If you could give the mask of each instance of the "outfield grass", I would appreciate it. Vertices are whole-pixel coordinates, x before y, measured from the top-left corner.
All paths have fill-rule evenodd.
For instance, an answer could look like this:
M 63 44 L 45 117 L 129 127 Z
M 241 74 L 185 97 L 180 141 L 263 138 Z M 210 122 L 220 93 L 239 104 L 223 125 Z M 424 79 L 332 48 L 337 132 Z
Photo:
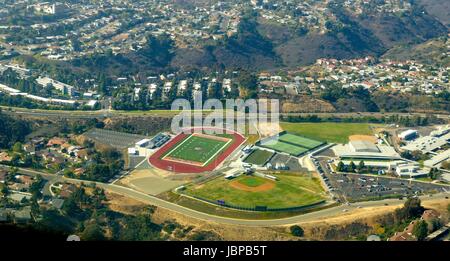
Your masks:
M 272 152 L 265 150 L 255 149 L 244 161 L 244 162 L 257 165 L 262 165 L 268 161 L 268 160 L 273 154 Z
M 214 158 L 219 155 L 220 152 L 224 150 L 229 142 L 225 141 L 217 140 L 191 135 L 182 141 L 166 154 L 162 157 L 170 157 L 172 158 L 190 161 L 206 164 Z
M 309 138 L 313 139 L 335 143 L 348 143 L 348 137 L 352 135 L 373 135 L 373 131 L 371 130 L 370 126 L 374 126 L 373 124 L 361 123 L 291 123 L 283 122 L 279 124 L 283 130 Z
M 245 191 L 235 188 L 230 185 L 231 182 L 259 182 L 261 181 L 266 182 L 263 178 L 253 177 L 259 181 L 245 180 L 249 177 L 241 176 L 232 180 L 226 180 L 222 176 L 201 185 L 192 185 L 187 187 L 185 193 L 191 196 L 195 196 L 213 201 L 222 200 L 229 204 L 246 207 L 265 206 L 272 208 L 283 208 L 307 205 L 319 202 L 325 199 L 322 188 L 319 182 L 316 178 L 311 178 L 307 175 L 276 175 L 279 179 L 276 183 L 275 187 L 266 191 L 255 192 Z

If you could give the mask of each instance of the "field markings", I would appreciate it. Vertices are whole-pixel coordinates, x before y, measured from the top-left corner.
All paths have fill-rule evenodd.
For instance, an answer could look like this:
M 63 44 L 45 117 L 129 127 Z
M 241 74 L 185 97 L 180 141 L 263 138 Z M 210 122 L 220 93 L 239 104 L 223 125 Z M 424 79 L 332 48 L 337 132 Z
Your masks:
M 189 136 L 189 137 L 184 140 L 184 141 L 179 144 L 168 153 L 161 159 L 163 159 L 170 155 L 171 154 L 182 145 L 186 142 L 191 139 L 192 136 Z
M 232 139 L 231 139 L 226 143 L 212 156 L 207 160 L 203 166 L 207 165 L 208 163 L 209 165 L 210 160 L 211 162 L 213 158 L 221 152 L 222 152 L 225 147 L 234 140 Z
M 188 145 L 187 147 L 194 142 L 194 138 L 196 137 L 205 139 L 209 138 L 195 135 L 190 135 L 189 137 L 184 140 L 174 148 L 167 153 L 162 159 L 174 162 L 178 162 L 188 164 L 181 159 L 178 161 L 179 160 L 175 160 L 180 157 L 180 153 L 184 151 L 187 148 L 180 147 L 186 144 L 185 143 Z M 216 150 L 216 152 L 204 162 L 198 162 L 201 163 L 203 164 L 199 166 L 203 167 L 209 164 L 217 155 L 223 151 L 225 147 L 229 145 L 233 140 L 234 139 L 228 139 L 228 141 L 222 145 L 220 143 L 216 143 L 216 145 L 210 150 Z M 219 145 L 221 148 L 217 149 Z M 214 140 L 215 139 L 208 139 L 210 140 Z M 166 159 L 169 158 L 171 159 Z M 203 157 L 202 160 L 203 161 Z

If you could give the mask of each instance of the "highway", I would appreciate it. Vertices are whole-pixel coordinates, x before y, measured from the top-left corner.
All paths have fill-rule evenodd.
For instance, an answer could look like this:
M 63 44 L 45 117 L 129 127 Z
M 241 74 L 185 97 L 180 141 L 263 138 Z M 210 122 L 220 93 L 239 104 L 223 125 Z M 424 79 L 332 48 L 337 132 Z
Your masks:
M 84 183 L 87 184 L 94 183 L 99 187 L 111 192 L 135 199 L 144 203 L 152 205 L 191 217 L 206 221 L 232 225 L 255 226 L 263 227 L 268 226 L 280 226 L 298 223 L 315 221 L 340 214 L 348 214 L 354 209 L 370 207 L 380 207 L 388 205 L 392 206 L 397 205 L 402 205 L 404 201 L 397 199 L 390 199 L 379 201 L 371 201 L 355 203 L 351 205 L 341 205 L 313 212 L 281 219 L 259 220 L 252 220 L 232 218 L 222 217 L 200 212 L 158 198 L 129 188 L 112 184 L 71 179 L 61 176 L 23 168 L 18 168 L 19 172 L 28 175 L 39 175 L 53 183 L 58 181 L 76 184 Z M 434 194 L 433 196 L 421 196 L 422 201 L 441 199 L 446 199 L 450 194 L 448 191 L 447 193 Z M 1 168 L 8 168 L 10 167 L 0 165 Z
M 98 110 L 96 111 L 83 111 L 77 110 L 73 111 L 55 110 L 31 109 L 3 106 L 0 107 L 4 113 L 12 115 L 19 115 L 39 117 L 75 118 L 106 118 L 126 116 L 131 116 L 140 117 L 144 116 L 153 117 L 172 117 L 178 114 L 177 111 L 165 110 L 135 111 Z M 281 116 L 309 116 L 314 115 L 323 118 L 331 117 L 338 118 L 345 118 L 352 117 L 356 118 L 361 117 L 367 117 L 369 116 L 378 118 L 396 115 L 404 117 L 409 116 L 409 117 L 414 116 L 426 117 L 427 113 L 397 113 L 365 112 L 357 113 L 353 112 L 351 113 L 281 113 Z M 434 116 L 441 119 L 450 119 L 450 114 L 436 114 L 435 112 Z M 244 117 L 252 117 L 256 119 L 259 115 L 249 114 Z M 204 111 L 203 114 L 206 115 L 212 111 Z M 214 114 L 218 113 L 221 114 L 220 112 L 214 111 Z

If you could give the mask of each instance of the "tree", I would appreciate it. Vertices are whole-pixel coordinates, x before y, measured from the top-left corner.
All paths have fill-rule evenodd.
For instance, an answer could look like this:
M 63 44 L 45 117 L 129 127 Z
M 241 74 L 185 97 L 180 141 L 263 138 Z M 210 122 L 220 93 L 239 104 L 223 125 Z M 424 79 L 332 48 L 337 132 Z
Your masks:
M 357 168 L 354 162 L 352 161 L 351 161 L 348 167 L 348 172 L 355 172 L 356 168 Z
M 240 89 L 241 96 L 244 98 L 252 98 L 256 97 L 257 93 L 258 80 L 255 74 L 251 73 L 247 71 L 241 71 L 239 74 L 238 80 L 238 84 Z
M 91 224 L 87 225 L 81 235 L 81 238 L 86 241 L 96 241 L 105 240 L 105 237 L 101 227 L 94 223 L 95 224 Z
M 337 166 L 336 170 L 339 172 L 341 172 L 345 171 L 345 166 L 343 162 L 341 161 L 340 161 Z
M 38 203 L 36 198 L 34 197 L 32 197 L 31 200 L 31 212 L 34 218 L 36 219 L 36 217 L 40 215 L 40 207 Z
M 429 173 L 429 177 L 433 180 L 435 180 L 439 177 L 440 173 L 439 169 L 435 168 L 432 168 Z
M 22 143 L 18 142 L 17 142 L 13 145 L 12 150 L 14 152 L 19 153 L 23 152 L 23 150 Z
M 29 190 L 33 197 L 37 199 L 38 199 L 42 197 L 42 194 L 41 189 L 44 183 L 44 181 L 41 175 L 37 175 L 35 180 L 31 185 Z
M 6 183 L 3 185 L 3 186 L 1 191 L 4 198 L 6 198 L 9 194 L 9 189 Z
M 301 227 L 297 225 L 294 225 L 290 227 L 291 234 L 294 236 L 299 237 L 303 237 L 304 235 L 304 231 Z
M 365 169 L 365 165 L 364 161 L 360 161 L 357 168 L 358 172 L 359 172 Z
M 421 216 L 424 210 L 425 209 L 421 206 L 421 202 L 419 198 L 408 198 L 403 207 L 395 211 L 395 216 L 397 220 L 398 221 L 403 222 L 401 221 L 409 220 L 417 218 Z
M 428 234 L 428 226 L 426 222 L 422 220 L 418 222 L 417 222 L 414 227 L 413 230 L 413 234 L 419 241 L 423 241 L 426 237 Z

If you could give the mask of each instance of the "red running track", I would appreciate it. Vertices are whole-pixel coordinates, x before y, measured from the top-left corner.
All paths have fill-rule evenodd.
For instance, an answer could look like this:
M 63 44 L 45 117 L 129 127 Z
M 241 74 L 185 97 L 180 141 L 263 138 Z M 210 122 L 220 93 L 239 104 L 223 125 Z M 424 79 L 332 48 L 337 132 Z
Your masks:
M 245 141 L 245 137 L 240 134 L 236 132 L 233 132 L 233 143 L 214 160 L 206 166 L 199 166 L 191 165 L 187 163 L 175 162 L 170 161 L 161 159 L 164 154 L 171 149 L 177 144 L 183 140 L 188 137 L 188 134 L 181 133 L 171 140 L 157 151 L 153 155 L 149 157 L 149 161 L 152 166 L 165 170 L 177 173 L 200 173 L 208 171 L 212 171 L 218 166 L 231 154 Z

